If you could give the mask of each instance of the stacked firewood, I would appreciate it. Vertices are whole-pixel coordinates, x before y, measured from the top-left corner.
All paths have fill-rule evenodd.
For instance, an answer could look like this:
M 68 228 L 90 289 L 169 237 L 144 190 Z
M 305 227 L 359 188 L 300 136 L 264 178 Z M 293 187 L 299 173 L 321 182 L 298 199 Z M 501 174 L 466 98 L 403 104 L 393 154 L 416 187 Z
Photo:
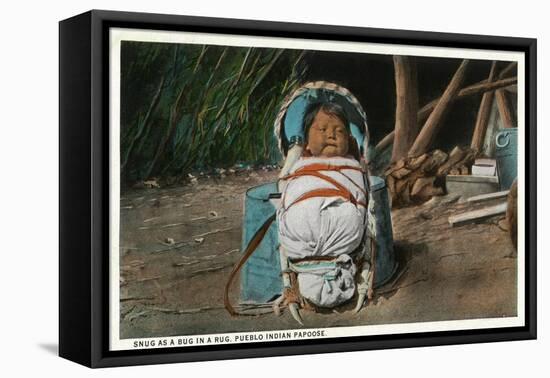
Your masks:
M 391 194 L 392 206 L 397 207 L 424 202 L 436 195 L 444 194 L 445 177 L 450 174 L 455 175 L 469 175 L 476 155 L 481 156 L 487 133 L 494 97 L 496 98 L 500 117 L 505 128 L 514 126 L 511 109 L 504 92 L 508 88 L 517 84 L 517 76 L 507 77 L 518 71 L 516 63 L 512 62 L 501 68 L 497 61 L 492 61 L 487 79 L 472 85 L 464 87 L 466 76 L 470 61 L 466 59 L 461 61 L 441 96 L 419 108 L 417 61 L 414 56 L 393 56 L 396 93 L 396 113 L 394 130 L 379 141 L 374 150 L 380 156 L 384 156 L 387 149 L 391 148 L 390 166 L 384 171 L 388 188 Z M 461 97 L 483 94 L 477 115 L 470 147 L 466 149 L 456 147 L 448 154 L 440 150 L 432 150 L 434 142 L 446 123 L 445 119 L 453 103 Z
M 398 207 L 425 202 L 434 196 L 444 194 L 444 177 L 449 174 L 456 175 L 468 175 L 475 158 L 475 151 L 470 149 L 462 149 L 459 147 L 455 147 L 450 154 L 437 150 L 423 154 L 417 157 L 408 157 L 402 158 L 392 164 L 386 169 L 385 173 L 387 185 L 390 193 L 393 207 Z

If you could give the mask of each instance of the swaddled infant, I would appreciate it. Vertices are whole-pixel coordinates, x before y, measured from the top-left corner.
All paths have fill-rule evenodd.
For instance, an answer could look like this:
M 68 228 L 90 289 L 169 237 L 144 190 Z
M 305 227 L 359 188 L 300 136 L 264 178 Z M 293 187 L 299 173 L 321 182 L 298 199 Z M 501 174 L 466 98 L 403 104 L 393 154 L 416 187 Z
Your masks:
M 352 148 L 356 146 L 349 131 L 349 123 L 343 110 L 340 106 L 330 103 L 311 104 L 306 111 L 304 121 L 306 142 L 303 156 L 297 161 L 283 181 L 286 185 L 283 190 L 281 206 L 277 214 L 280 244 L 291 261 L 290 269 L 298 273 L 298 284 L 301 295 L 317 306 L 324 307 L 332 307 L 340 304 L 351 298 L 355 291 L 355 278 L 356 268 L 352 256 L 361 244 L 366 222 L 366 208 L 367 196 L 363 173 L 357 157 L 352 156 Z

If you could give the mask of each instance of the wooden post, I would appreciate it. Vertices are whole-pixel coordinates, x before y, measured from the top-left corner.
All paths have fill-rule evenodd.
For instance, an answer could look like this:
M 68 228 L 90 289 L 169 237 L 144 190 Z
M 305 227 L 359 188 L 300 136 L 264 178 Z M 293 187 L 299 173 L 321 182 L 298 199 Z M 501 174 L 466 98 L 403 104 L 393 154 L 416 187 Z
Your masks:
M 440 128 L 451 103 L 457 95 L 464 80 L 467 66 L 468 66 L 469 60 L 463 60 L 437 104 L 424 125 L 409 152 L 409 156 L 415 157 L 421 155 L 427 151 Z
M 514 128 L 514 122 L 510 106 L 507 95 L 505 91 L 508 87 L 495 91 L 495 96 L 499 112 L 504 128 Z M 500 79 L 505 77 L 509 73 L 513 71 L 517 66 L 517 62 L 511 62 L 500 72 L 499 77 Z
M 485 137 L 488 123 L 494 98 L 494 91 L 490 91 L 483 94 L 479 109 L 477 114 L 477 118 L 471 143 L 471 148 L 477 152 L 481 151 Z M 493 61 L 488 78 L 488 82 L 493 82 L 495 78 L 496 74 L 496 61 Z
M 499 112 L 504 128 L 514 128 L 514 122 L 509 102 L 505 90 L 501 89 L 496 91 L 496 99 Z
M 418 106 L 418 91 L 416 61 L 414 57 L 402 56 L 393 56 L 395 75 L 396 97 L 396 110 L 395 133 L 391 161 L 394 162 L 406 156 L 408 151 L 414 142 L 418 134 L 419 129 L 417 120 Z

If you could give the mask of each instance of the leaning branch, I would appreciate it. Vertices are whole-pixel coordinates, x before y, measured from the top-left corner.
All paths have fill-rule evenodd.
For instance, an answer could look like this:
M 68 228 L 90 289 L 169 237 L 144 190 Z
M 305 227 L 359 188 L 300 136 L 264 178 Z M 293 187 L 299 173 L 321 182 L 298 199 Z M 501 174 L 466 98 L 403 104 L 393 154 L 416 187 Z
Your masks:
M 441 127 L 452 102 L 456 97 L 464 80 L 467 66 L 468 66 L 469 60 L 465 59 L 461 63 L 443 94 L 432 112 L 423 127 L 411 148 L 409 151 L 409 156 L 419 156 L 427 151 L 436 135 Z
M 488 83 L 486 79 L 470 86 L 466 87 L 459 91 L 454 100 L 470 96 L 485 93 L 485 92 L 508 87 L 517 84 L 517 77 L 512 77 Z M 418 121 L 423 122 L 435 107 L 439 100 L 439 98 L 430 102 L 421 108 L 418 113 Z M 392 131 L 383 138 L 376 146 L 376 151 L 381 151 L 388 146 L 393 143 L 394 135 L 394 131 Z
M 517 84 L 517 77 L 512 77 L 492 82 L 488 82 L 487 79 L 467 87 L 459 91 L 455 98 L 455 99 L 460 99 L 467 96 L 476 95 L 502 88 L 515 84 Z M 418 117 L 420 122 L 428 117 L 439 101 L 441 99 L 439 98 L 430 102 L 420 109 Z

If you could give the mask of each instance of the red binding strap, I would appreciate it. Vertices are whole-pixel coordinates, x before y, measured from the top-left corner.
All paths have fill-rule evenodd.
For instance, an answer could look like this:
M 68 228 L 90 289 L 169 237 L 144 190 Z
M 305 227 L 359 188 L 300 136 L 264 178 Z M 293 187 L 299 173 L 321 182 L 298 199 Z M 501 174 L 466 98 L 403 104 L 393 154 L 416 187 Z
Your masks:
M 366 208 L 367 204 L 364 202 L 358 201 L 346 187 L 331 177 L 323 174 L 312 168 L 315 168 L 325 170 L 339 171 L 341 169 L 351 169 L 362 170 L 356 167 L 346 168 L 342 168 L 348 166 L 333 166 L 322 164 L 312 164 L 282 178 L 284 180 L 291 180 L 298 177 L 309 176 L 313 176 L 326 181 L 336 187 L 336 189 L 326 188 L 313 190 L 302 195 L 288 206 L 285 208 L 287 209 L 299 202 L 309 198 L 318 197 L 333 197 L 337 196 L 341 197 L 357 206 L 357 204 Z M 332 169 L 327 169 L 328 166 Z M 283 199 L 283 205 L 284 203 L 284 197 Z
M 312 163 L 314 164 L 307 165 L 298 169 L 296 172 L 307 171 L 332 171 L 351 170 L 355 170 L 364 173 L 363 169 L 361 167 L 346 165 L 335 165 L 320 163 Z

